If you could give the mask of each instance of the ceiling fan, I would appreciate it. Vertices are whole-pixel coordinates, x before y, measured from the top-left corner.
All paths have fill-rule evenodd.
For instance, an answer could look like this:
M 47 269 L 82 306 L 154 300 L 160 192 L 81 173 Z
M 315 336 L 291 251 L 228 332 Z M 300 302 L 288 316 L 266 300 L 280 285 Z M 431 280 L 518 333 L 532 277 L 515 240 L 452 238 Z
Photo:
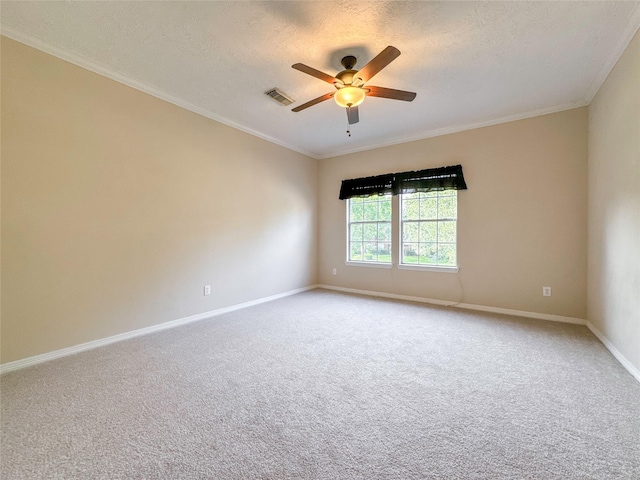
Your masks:
M 292 109 L 293 112 L 298 112 L 329 99 L 333 97 L 339 106 L 346 108 L 348 121 L 349 124 L 356 124 L 359 120 L 358 106 L 362 103 L 367 96 L 387 98 L 396 100 L 411 101 L 416 97 L 416 93 L 388 88 L 369 85 L 365 85 L 368 81 L 400 55 L 400 51 L 392 46 L 388 46 L 360 70 L 354 70 L 357 60 L 354 56 L 346 56 L 342 58 L 341 62 L 345 69 L 334 77 L 301 63 L 295 64 L 291 67 L 335 86 L 336 91 L 325 94 Z

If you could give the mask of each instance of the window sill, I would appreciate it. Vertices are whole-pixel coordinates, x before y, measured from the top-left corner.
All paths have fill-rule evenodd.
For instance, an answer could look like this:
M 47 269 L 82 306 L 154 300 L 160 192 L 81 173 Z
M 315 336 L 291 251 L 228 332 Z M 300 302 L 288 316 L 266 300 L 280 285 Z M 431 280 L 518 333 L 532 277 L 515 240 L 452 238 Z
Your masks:
M 392 268 L 392 264 L 390 263 L 385 263 L 365 262 L 351 261 L 347 261 L 346 260 L 345 265 L 350 266 L 366 267 L 373 268 L 381 268 L 388 269 Z
M 452 273 L 458 273 L 459 267 L 436 266 L 422 265 L 403 264 L 399 264 L 397 269 L 410 270 L 429 271 L 433 272 Z

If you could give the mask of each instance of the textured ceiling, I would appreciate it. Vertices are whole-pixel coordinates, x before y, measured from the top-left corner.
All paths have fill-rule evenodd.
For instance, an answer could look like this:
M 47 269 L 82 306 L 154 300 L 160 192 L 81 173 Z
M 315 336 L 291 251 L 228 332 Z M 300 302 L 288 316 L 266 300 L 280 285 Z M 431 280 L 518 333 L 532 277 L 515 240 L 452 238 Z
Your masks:
M 1 1 L 1 17 L 3 34 L 202 114 L 309 155 L 321 158 L 588 104 L 591 99 L 640 24 L 640 1 L 573 2 L 313 2 L 243 1 L 215 2 L 166 1 L 162 2 L 48 2 Z M 348 138 L 346 113 L 331 100 L 294 114 L 290 108 L 333 90 L 330 85 L 290 68 L 298 61 L 333 75 L 342 69 L 340 59 L 347 54 L 356 55 L 360 68 L 389 44 L 398 48 L 403 54 L 377 75 L 371 84 L 417 92 L 417 98 L 411 103 L 368 97 L 360 107 L 360 123 L 351 126 L 352 136 Z M 296 100 L 290 107 L 281 107 L 263 93 L 276 86 Z

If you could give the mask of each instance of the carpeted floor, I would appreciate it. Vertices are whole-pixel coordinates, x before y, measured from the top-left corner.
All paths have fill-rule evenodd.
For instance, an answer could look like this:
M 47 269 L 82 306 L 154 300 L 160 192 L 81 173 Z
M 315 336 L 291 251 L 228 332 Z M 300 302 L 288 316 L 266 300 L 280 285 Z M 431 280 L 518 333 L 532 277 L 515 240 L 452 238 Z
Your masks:
M 1 380 L 1 479 L 399 479 L 640 479 L 640 385 L 585 327 L 464 311 L 315 290 L 170 330 L 3 375 Z

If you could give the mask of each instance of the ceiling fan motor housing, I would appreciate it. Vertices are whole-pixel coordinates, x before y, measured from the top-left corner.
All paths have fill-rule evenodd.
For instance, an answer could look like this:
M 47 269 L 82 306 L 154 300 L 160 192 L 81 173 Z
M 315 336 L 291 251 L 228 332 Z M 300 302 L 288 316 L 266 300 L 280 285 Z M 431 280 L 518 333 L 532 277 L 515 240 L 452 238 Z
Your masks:
M 335 84 L 336 88 L 342 88 L 343 86 L 347 86 L 351 85 L 354 79 L 357 72 L 356 70 L 348 69 L 344 70 L 337 74 L 335 78 L 339 80 L 340 83 Z
M 357 62 L 357 58 L 354 56 L 346 56 L 342 58 L 341 63 L 346 70 L 352 70 L 354 66 L 355 66 Z
M 343 85 L 336 84 L 335 86 L 339 89 L 343 86 L 347 86 L 352 85 L 354 79 L 357 72 L 354 67 L 357 62 L 356 56 L 346 56 L 342 58 L 341 63 L 345 69 L 337 74 L 335 78 L 337 78 Z

